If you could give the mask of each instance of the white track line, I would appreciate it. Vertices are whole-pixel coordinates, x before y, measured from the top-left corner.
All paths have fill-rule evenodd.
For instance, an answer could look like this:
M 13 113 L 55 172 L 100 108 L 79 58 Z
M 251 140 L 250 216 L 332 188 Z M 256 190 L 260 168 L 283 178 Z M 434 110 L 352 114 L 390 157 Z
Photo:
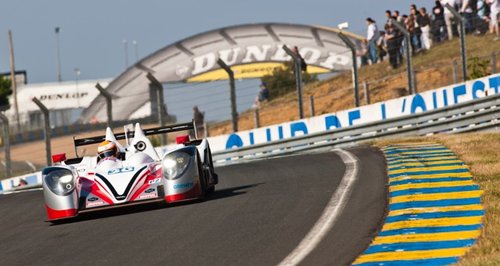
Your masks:
M 338 187 L 325 208 L 321 216 L 313 227 L 299 244 L 285 259 L 280 262 L 279 266 L 297 265 L 308 255 L 313 251 L 337 221 L 341 213 L 345 207 L 348 199 L 352 191 L 353 185 L 357 179 L 358 167 L 358 161 L 355 155 L 347 151 L 340 149 L 333 150 L 340 156 L 346 166 L 346 171 Z

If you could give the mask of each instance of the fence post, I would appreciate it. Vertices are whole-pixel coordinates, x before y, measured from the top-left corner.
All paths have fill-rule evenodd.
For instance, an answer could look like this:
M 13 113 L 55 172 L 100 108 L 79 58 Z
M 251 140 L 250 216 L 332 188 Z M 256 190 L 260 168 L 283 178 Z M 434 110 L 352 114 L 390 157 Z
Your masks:
M 467 79 L 467 61 L 466 54 L 465 33 L 465 17 L 464 17 L 457 12 L 448 2 L 445 6 L 453 15 L 455 19 L 459 20 L 460 45 L 462 64 L 462 69 L 463 81 L 464 83 Z
M 19 109 L 17 91 L 17 82 L 15 78 L 15 65 L 14 48 L 13 43 L 12 32 L 10 29 L 8 32 L 9 43 L 10 67 L 11 72 L 10 73 L 12 92 L 14 100 L 15 121 L 17 130 L 18 133 L 22 132 L 21 131 L 21 126 L 19 116 Z
M 205 120 L 203 124 L 204 132 L 204 138 L 208 138 L 209 136 L 208 126 L 206 121 Z
M 51 137 L 50 118 L 49 111 L 46 107 L 46 106 L 41 103 L 37 98 L 32 98 L 32 101 L 39 107 L 42 112 L 44 116 L 44 136 L 46 148 L 46 163 L 47 165 L 51 165 L 52 160 L 51 159 Z
M 146 76 L 150 82 L 156 89 L 157 104 L 158 120 L 160 127 L 166 126 L 165 125 L 165 121 L 164 114 L 166 113 L 164 101 L 163 86 L 156 78 L 156 77 L 149 72 Z M 166 140 L 165 134 L 160 134 L 160 142 L 162 146 L 167 145 L 167 138 Z
M 496 52 L 492 52 L 491 59 L 492 69 L 492 73 L 496 73 L 497 72 L 496 65 Z
M 112 95 L 108 92 L 98 83 L 95 86 L 99 91 L 102 96 L 106 98 L 107 116 L 107 126 L 111 128 L 113 128 L 112 109 Z
M 259 108 L 255 108 L 254 111 L 254 118 L 255 128 L 260 128 L 260 119 Z
M 359 102 L 359 79 L 357 65 L 357 60 L 356 47 L 354 43 L 346 36 L 341 32 L 339 32 L 338 35 L 343 42 L 350 48 L 352 55 L 352 73 L 353 79 L 352 77 L 355 102 L 356 107 L 359 107 L 360 103 Z
M 454 84 L 458 83 L 458 68 L 456 60 L 453 60 L 452 63 L 452 72 L 453 82 Z
M 391 20 L 393 25 L 400 31 L 404 34 L 405 37 L 406 47 L 407 71 L 408 87 L 409 93 L 410 95 L 416 93 L 416 86 L 414 80 L 413 66 L 411 53 L 410 48 L 411 50 L 411 43 L 410 34 L 407 29 L 403 25 L 393 18 Z
M 302 82 L 301 65 L 300 58 L 292 51 L 285 45 L 284 44 L 282 48 L 283 48 L 287 54 L 291 56 L 294 62 L 294 69 L 296 81 L 296 87 L 298 98 L 299 116 L 300 120 L 304 118 L 302 90 Z
M 314 117 L 315 115 L 315 111 L 314 96 L 312 95 L 309 96 L 309 101 L 310 113 L 311 117 Z
M 3 125 L 3 140 L 4 144 L 5 160 L 5 178 L 10 178 L 12 175 L 11 159 L 10 148 L 10 140 L 9 123 L 8 118 L 2 113 L 0 113 L 0 120 L 2 121 Z
M 365 101 L 367 105 L 370 104 L 370 97 L 369 90 L 369 86 L 368 82 L 365 81 L 364 83 L 364 87 Z
M 231 69 L 223 60 L 219 58 L 217 62 L 221 68 L 223 68 L 227 73 L 229 77 L 230 85 L 230 94 L 231 110 L 232 122 L 233 132 L 237 132 L 238 130 L 238 117 L 236 101 L 235 83 L 234 78 L 234 73 Z

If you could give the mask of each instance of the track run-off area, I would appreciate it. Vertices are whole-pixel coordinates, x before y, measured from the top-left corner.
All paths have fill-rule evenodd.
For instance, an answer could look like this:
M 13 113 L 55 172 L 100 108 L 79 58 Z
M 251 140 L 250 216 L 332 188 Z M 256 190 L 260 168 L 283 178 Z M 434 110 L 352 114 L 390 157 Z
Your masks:
M 367 146 L 254 161 L 215 168 L 221 180 L 214 194 L 206 200 L 172 205 L 158 204 L 131 206 L 84 214 L 73 220 L 59 224 L 46 223 L 43 196 L 40 190 L 12 194 L 0 195 L 1 224 L 0 245 L 2 265 L 84 265 L 95 264 L 118 265 L 158 264 L 177 265 L 351 265 L 397 265 L 421 263 L 439 265 L 456 262 L 468 249 L 479 235 L 484 212 L 480 202 L 481 190 L 472 182 L 469 170 L 448 148 L 434 144 L 390 145 L 382 150 Z
M 389 200 L 388 213 L 383 227 L 368 249 L 355 261 L 354 265 L 384 265 L 388 266 L 417 265 L 448 265 L 458 262 L 460 257 L 465 254 L 480 236 L 484 211 L 481 202 L 481 196 L 484 192 L 473 181 L 469 168 L 449 149 L 439 144 L 433 143 L 413 143 L 386 146 L 383 150 L 387 159 L 389 192 Z

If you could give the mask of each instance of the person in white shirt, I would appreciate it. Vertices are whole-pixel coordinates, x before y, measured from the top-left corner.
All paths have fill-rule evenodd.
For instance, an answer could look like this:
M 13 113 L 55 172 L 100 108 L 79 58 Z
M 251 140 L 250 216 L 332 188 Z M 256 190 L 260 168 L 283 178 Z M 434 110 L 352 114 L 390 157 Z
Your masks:
M 421 48 L 425 50 L 429 50 L 430 49 L 432 44 L 432 40 L 430 34 L 430 30 L 431 20 L 428 14 L 427 13 L 426 8 L 423 7 L 419 9 L 420 16 L 417 19 L 419 25 L 422 32 L 421 37 Z
M 374 20 L 370 18 L 367 18 L 366 21 L 368 26 L 367 35 L 368 46 L 369 56 L 372 63 L 373 64 L 377 62 L 377 50 L 376 43 L 379 38 L 379 33 L 378 29 Z
M 488 0 L 487 3 L 490 4 L 490 33 L 493 33 L 497 35 L 494 39 L 495 41 L 500 40 L 499 20 L 500 10 L 500 0 Z
M 444 8 L 444 14 L 445 22 L 447 30 L 448 39 L 451 40 L 452 40 L 453 36 L 452 25 L 452 21 L 453 15 L 449 10 L 449 9 L 444 6 L 447 4 L 448 4 L 455 8 L 456 4 L 456 0 L 441 0 L 441 4 Z

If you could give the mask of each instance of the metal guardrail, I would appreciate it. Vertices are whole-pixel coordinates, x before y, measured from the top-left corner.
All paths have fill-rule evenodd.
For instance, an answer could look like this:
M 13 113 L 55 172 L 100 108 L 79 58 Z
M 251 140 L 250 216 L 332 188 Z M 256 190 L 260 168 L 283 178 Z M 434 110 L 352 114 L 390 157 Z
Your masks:
M 324 148 L 340 147 L 354 144 L 359 142 L 373 140 L 386 137 L 422 136 L 443 133 L 460 133 L 496 129 L 500 128 L 500 94 L 497 94 L 443 108 L 416 114 L 409 115 L 345 128 L 336 129 L 265 143 L 217 152 L 213 152 L 214 162 L 219 165 L 241 162 L 248 160 L 287 155 L 294 153 Z M 10 187 L 4 191 L 8 191 L 28 189 L 39 187 L 41 183 L 32 183 L 22 187 Z M 14 179 L 17 184 L 24 177 L 13 177 L 10 182 Z M 0 185 L 0 194 L 3 192 Z
M 214 161 L 220 165 L 248 159 L 259 159 L 268 157 L 285 155 L 302 151 L 330 147 L 336 147 L 350 145 L 359 142 L 388 137 L 424 136 L 442 133 L 458 133 L 487 130 L 500 127 L 500 94 L 497 94 L 434 110 L 370 123 L 300 136 L 292 138 L 221 151 L 213 153 Z

